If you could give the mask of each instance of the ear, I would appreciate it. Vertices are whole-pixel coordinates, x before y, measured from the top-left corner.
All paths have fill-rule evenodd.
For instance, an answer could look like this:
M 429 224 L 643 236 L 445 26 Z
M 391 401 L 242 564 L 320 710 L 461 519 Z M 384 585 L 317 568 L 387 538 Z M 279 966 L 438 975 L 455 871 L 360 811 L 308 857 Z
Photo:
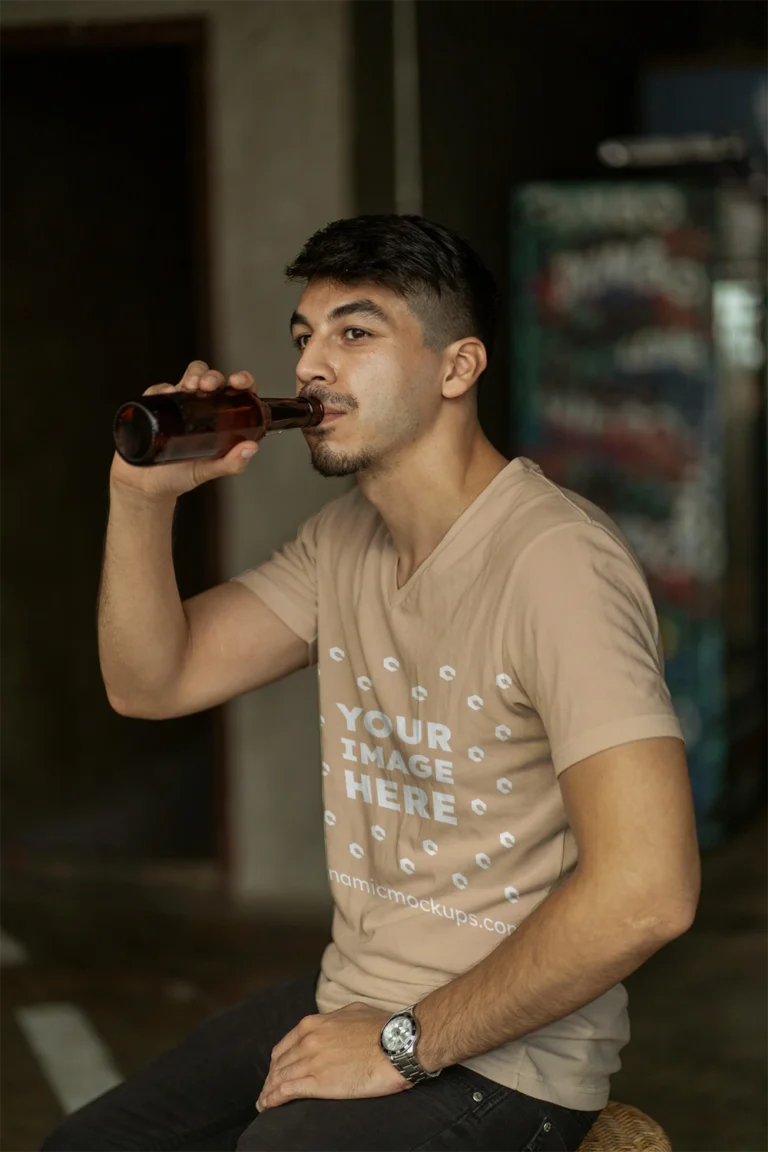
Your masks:
M 487 366 L 488 358 L 484 343 L 475 337 L 456 342 L 446 350 L 447 362 L 447 371 L 443 382 L 442 393 L 445 398 L 458 398 L 467 393 Z

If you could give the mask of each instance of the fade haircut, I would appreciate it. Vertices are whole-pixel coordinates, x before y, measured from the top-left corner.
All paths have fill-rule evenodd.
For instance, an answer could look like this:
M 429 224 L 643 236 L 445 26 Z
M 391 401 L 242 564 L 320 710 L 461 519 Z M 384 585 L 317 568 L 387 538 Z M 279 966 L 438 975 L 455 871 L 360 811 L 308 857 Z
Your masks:
M 498 323 L 499 297 L 494 277 L 470 245 L 450 230 L 418 215 L 364 215 L 332 222 L 314 234 L 286 270 L 287 279 L 307 281 L 323 279 L 350 286 L 369 283 L 391 290 L 403 299 L 422 326 L 425 343 L 432 350 L 438 351 L 463 338 L 476 337 L 482 341 L 490 358 L 495 342 Z

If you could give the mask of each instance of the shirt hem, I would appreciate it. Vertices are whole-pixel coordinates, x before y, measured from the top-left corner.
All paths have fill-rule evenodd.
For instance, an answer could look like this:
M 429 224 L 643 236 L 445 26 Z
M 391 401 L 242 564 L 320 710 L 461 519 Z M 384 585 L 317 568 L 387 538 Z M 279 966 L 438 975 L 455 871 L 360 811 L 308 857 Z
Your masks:
M 592 1090 L 574 1090 L 566 1087 L 561 1089 L 557 1084 L 537 1078 L 528 1077 L 521 1073 L 511 1073 L 502 1080 L 498 1073 L 492 1075 L 482 1067 L 482 1060 L 463 1061 L 460 1066 L 468 1068 L 503 1086 L 533 1098 L 578 1111 L 599 1111 L 607 1105 L 610 1097 L 610 1085 Z
M 232 581 L 240 582 L 261 598 L 270 610 L 274 612 L 286 626 L 310 646 L 316 640 L 317 632 L 312 620 L 296 609 L 290 598 L 265 577 L 257 572 L 248 572 L 232 578 Z
M 675 716 L 653 714 L 610 722 L 567 742 L 552 752 L 552 760 L 558 777 L 566 769 L 579 761 L 597 753 L 627 743 L 643 739 L 666 736 L 679 738 L 685 742 L 681 727 Z

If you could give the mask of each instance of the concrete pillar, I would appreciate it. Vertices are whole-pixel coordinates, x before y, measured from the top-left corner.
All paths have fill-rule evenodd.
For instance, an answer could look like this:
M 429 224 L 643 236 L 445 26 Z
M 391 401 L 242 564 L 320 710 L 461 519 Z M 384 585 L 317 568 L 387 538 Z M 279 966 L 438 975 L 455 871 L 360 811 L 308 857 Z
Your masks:
M 348 0 L 22 0 L 6 0 L 1 19 L 6 26 L 179 19 L 189 15 L 207 18 L 210 30 L 209 75 L 210 219 L 215 341 L 223 373 L 249 368 L 257 378 L 262 395 L 293 395 L 295 354 L 287 332 L 298 289 L 283 282 L 282 271 L 314 229 L 352 212 L 350 20 Z M 228 800 L 233 892 L 284 912 L 325 915 L 330 906 L 323 854 L 316 674 L 314 668 L 227 705 Z M 227 578 L 264 561 L 312 513 L 350 487 L 350 480 L 326 480 L 312 472 L 303 438 L 298 433 L 268 440 L 244 476 L 215 482 L 222 485 L 223 535 L 222 574 Z

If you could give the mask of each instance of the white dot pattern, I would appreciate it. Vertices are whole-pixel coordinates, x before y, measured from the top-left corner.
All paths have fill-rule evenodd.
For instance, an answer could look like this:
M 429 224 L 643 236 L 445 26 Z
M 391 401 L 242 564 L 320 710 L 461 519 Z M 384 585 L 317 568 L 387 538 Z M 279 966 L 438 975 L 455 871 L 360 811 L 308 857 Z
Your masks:
M 483 871 L 491 870 L 493 862 L 489 854 L 481 851 L 475 854 L 473 866 Z M 452 874 L 452 884 L 461 892 L 471 883 L 467 873 L 457 871 Z M 505 797 L 513 791 L 513 782 L 503 775 L 496 780 L 496 791 Z M 480 797 L 475 797 L 469 805 L 474 815 L 483 816 L 488 812 L 488 803 Z M 466 704 L 474 712 L 480 712 L 486 704 L 481 694 L 473 694 L 466 698 Z M 512 731 L 507 724 L 495 726 L 494 734 L 497 741 L 506 742 L 512 738 Z M 516 838 L 509 830 L 499 833 L 499 844 L 507 850 L 516 846 Z M 485 749 L 480 745 L 474 745 L 466 752 L 470 760 L 479 764 L 485 757 Z M 457 677 L 457 669 L 445 663 L 439 670 L 440 678 L 449 683 Z M 421 702 L 428 698 L 428 690 L 421 685 L 413 685 L 410 690 L 411 699 Z M 520 900 L 519 890 L 511 884 L 503 889 L 504 898 L 513 905 Z M 439 853 L 439 843 L 430 839 L 422 840 L 422 849 L 428 855 L 433 857 Z M 400 870 L 410 876 L 416 872 L 416 864 L 406 856 L 399 859 Z M 360 692 L 369 692 L 374 688 L 370 676 L 362 675 L 355 679 Z M 495 678 L 497 687 L 504 691 L 512 687 L 512 679 L 507 673 L 499 673 Z M 388 656 L 381 661 L 387 672 L 397 672 L 400 668 L 400 662 L 395 656 Z M 369 828 L 374 841 L 381 842 L 386 838 L 386 829 L 377 823 Z M 349 852 L 357 860 L 363 859 L 366 854 L 362 845 L 354 840 L 349 846 Z M 330 658 L 339 663 L 346 659 L 345 649 L 334 647 L 329 649 Z M 324 812 L 324 822 L 330 829 L 337 824 L 337 816 L 327 808 Z M 331 766 L 323 759 L 321 772 L 324 777 L 331 774 Z M 325 717 L 320 715 L 320 726 L 325 726 Z M 516 925 L 506 925 L 511 932 Z M 472 867 L 466 870 L 471 875 Z M 317 673 L 320 678 L 319 665 Z

